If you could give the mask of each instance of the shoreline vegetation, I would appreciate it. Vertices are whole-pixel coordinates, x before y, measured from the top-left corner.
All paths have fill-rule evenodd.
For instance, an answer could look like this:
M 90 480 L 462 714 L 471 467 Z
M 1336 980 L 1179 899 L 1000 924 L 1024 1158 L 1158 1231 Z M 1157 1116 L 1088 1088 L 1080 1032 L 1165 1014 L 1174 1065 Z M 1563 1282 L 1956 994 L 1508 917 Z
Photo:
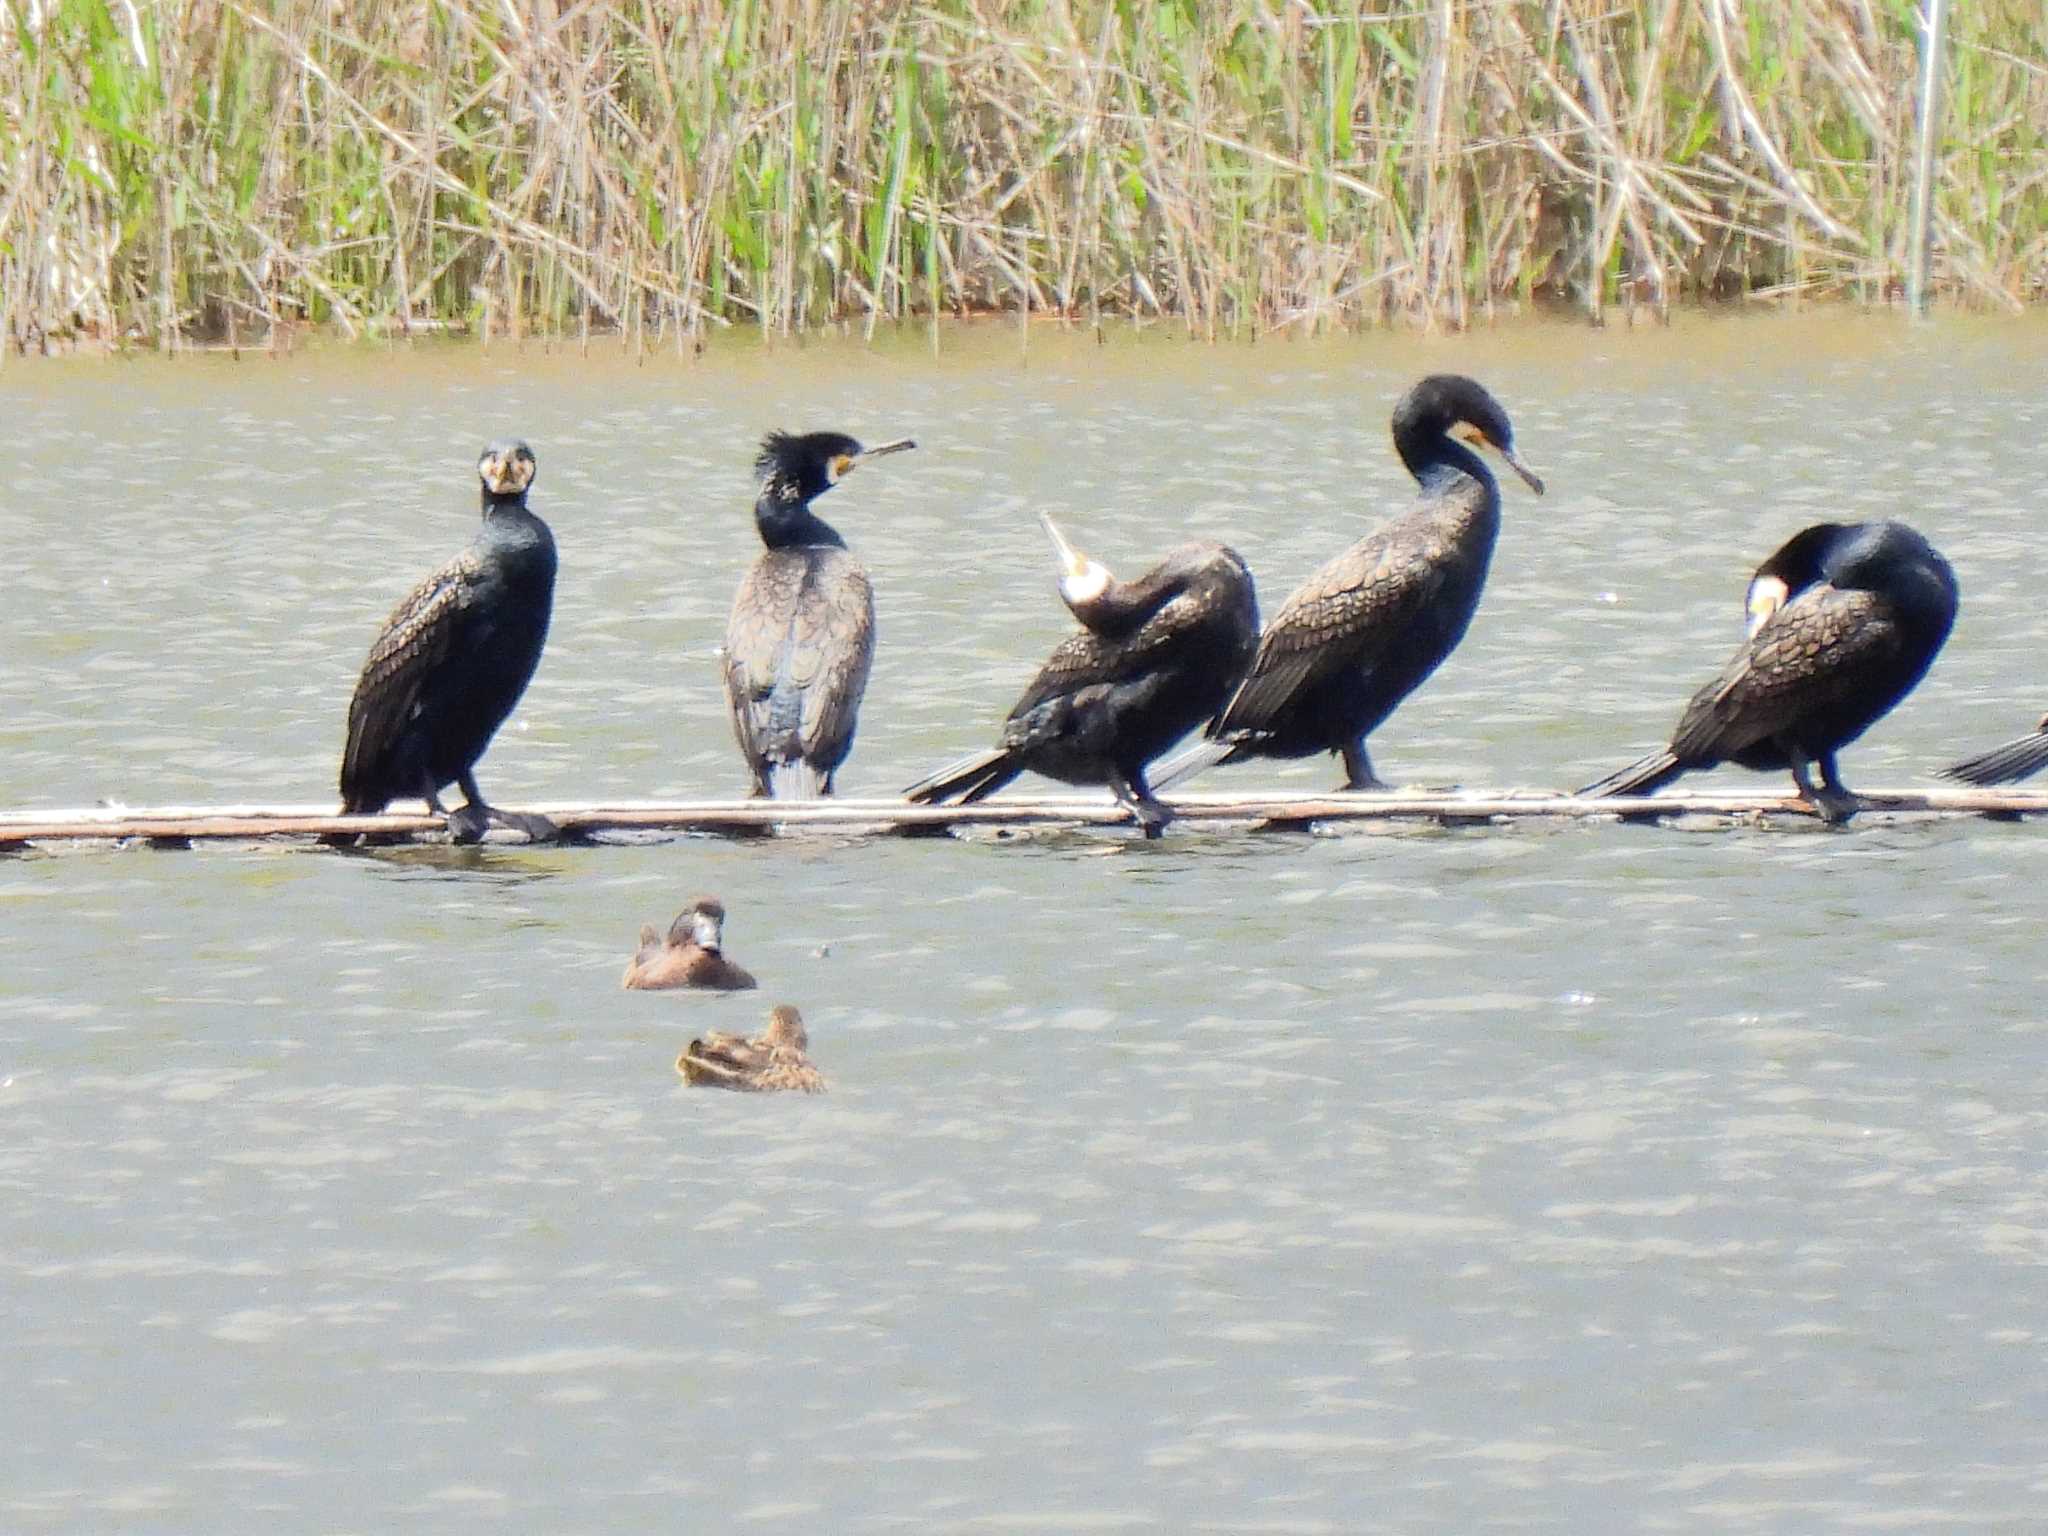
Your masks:
M 7 0 L 0 35 L 0 321 L 9 347 L 272 345 L 307 326 L 344 334 L 620 335 L 645 345 L 683 345 L 727 324 L 780 333 L 986 313 L 1168 322 L 1203 337 L 1405 324 L 1457 329 L 1514 309 L 1565 305 L 1594 320 L 1700 302 L 1810 295 L 1880 305 L 1898 297 L 1908 263 L 1919 23 L 1913 0 L 1394 0 L 1115 0 L 866 0 L 408 0 Z M 1934 182 L 1931 293 L 1951 304 L 2014 310 L 2048 295 L 2048 9 L 2037 0 L 1985 0 L 1950 9 Z

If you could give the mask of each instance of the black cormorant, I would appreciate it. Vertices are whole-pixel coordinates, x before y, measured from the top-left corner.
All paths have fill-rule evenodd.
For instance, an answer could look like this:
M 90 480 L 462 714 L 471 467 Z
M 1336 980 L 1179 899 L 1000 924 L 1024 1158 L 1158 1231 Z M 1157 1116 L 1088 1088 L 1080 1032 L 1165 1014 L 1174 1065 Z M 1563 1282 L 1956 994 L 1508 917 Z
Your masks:
M 1947 562 L 1919 533 L 1896 521 L 1814 525 L 1797 534 L 1758 568 L 1747 592 L 1748 638 L 1718 677 L 1693 696 L 1667 747 L 1578 792 L 1588 796 L 1647 794 L 1684 773 L 1730 761 L 1755 770 L 1789 769 L 1799 794 L 1831 822 L 1854 812 L 1856 800 L 1840 781 L 1835 754 L 1895 706 L 1923 676 L 1951 630 L 1958 603 L 1956 580 Z M 1822 771 L 1818 793 L 1808 777 L 1812 763 Z
M 534 454 L 524 441 L 492 442 L 480 456 L 482 526 L 468 547 L 413 590 L 394 610 L 371 649 L 351 700 L 340 782 L 344 813 L 375 813 L 395 799 L 420 797 L 459 842 L 476 841 L 491 822 L 513 826 L 537 841 L 553 838 L 557 829 L 543 817 L 499 811 L 485 802 L 472 774 L 474 766 L 518 701 L 537 667 L 549 626 L 558 555 L 549 528 L 525 503 L 536 469 Z M 460 785 L 466 804 L 446 813 L 437 795 L 450 782 Z
M 2012 782 L 2029 777 L 2048 765 L 2048 716 L 2043 716 L 2034 731 L 1990 750 L 1955 763 L 1941 770 L 1944 775 L 1972 784 L 1987 786 Z
M 754 516 L 765 550 L 748 572 L 735 597 L 725 637 L 724 684 L 736 738 L 754 781 L 754 794 L 800 800 L 832 793 L 834 773 L 849 754 L 874 649 L 873 592 L 866 572 L 838 532 L 815 515 L 810 502 L 867 460 L 916 446 L 909 438 L 865 449 L 851 437 L 827 431 L 796 436 L 778 431 L 766 436 L 754 466 L 760 485 Z
M 1145 776 L 1149 763 L 1218 709 L 1241 677 L 1258 643 L 1257 609 L 1252 576 L 1237 552 L 1213 541 L 1180 545 L 1141 577 L 1125 583 L 1074 549 L 1046 517 L 1063 569 L 1059 593 L 1084 629 L 1058 645 L 1005 721 L 1000 746 L 950 766 L 905 791 L 910 800 L 935 803 L 957 795 L 963 803 L 984 799 L 1027 769 L 1073 784 L 1107 784 L 1151 836 L 1157 836 L 1173 813 L 1152 795 Z
M 1415 384 L 1393 409 L 1392 434 L 1398 455 L 1420 486 L 1420 502 L 1325 563 L 1290 596 L 1266 628 L 1249 673 L 1207 731 L 1210 740 L 1183 754 L 1160 775 L 1161 788 L 1217 763 L 1256 757 L 1300 758 L 1327 751 L 1342 754 L 1349 789 L 1386 788 L 1373 772 L 1365 739 L 1436 669 L 1464 635 L 1481 596 L 1499 525 L 1499 488 L 1484 462 L 1452 434 L 1461 426 L 1468 441 L 1493 447 L 1539 496 L 1543 482 L 1518 459 L 1508 415 L 1483 387 L 1462 375 L 1431 375 Z

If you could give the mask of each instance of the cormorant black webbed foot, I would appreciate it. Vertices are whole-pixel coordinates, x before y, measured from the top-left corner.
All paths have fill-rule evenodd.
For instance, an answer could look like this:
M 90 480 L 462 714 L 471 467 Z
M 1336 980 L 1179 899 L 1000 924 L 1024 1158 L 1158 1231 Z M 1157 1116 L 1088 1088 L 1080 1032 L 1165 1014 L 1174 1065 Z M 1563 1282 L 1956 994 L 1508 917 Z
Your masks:
M 460 845 L 480 842 L 490 824 L 491 812 L 490 807 L 471 800 L 446 816 L 446 825 L 453 842 Z
M 473 799 L 447 816 L 446 821 L 452 840 L 459 845 L 480 842 L 490 826 L 501 826 L 517 831 L 533 843 L 550 843 L 560 840 L 560 830 L 549 818 L 536 814 L 505 811 Z
M 492 808 L 489 812 L 490 819 L 497 824 L 507 826 L 520 832 L 532 843 L 552 843 L 562 840 L 562 830 L 547 817 L 534 813 L 518 813 L 502 811 Z
M 1348 779 L 1340 788 L 1340 792 L 1372 791 L 1389 792 L 1395 787 L 1377 778 L 1362 740 L 1340 750 Z
M 1822 784 L 1817 790 L 1812 783 L 1806 762 L 1795 760 L 1791 771 L 1800 797 L 1811 805 L 1824 824 L 1831 827 L 1845 824 L 1860 808 L 1860 799 L 1842 784 L 1832 754 L 1819 760 L 1822 773 Z
M 1128 778 L 1112 777 L 1111 786 L 1118 802 L 1131 812 L 1148 840 L 1160 838 L 1177 813 L 1170 806 L 1153 795 L 1143 776 L 1139 774 Z

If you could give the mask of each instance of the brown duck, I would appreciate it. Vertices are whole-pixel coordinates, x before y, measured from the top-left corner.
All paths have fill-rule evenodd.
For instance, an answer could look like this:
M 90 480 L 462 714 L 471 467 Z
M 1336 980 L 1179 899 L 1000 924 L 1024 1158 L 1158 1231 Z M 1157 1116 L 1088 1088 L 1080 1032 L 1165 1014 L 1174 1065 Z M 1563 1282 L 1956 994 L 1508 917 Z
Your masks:
M 623 974 L 622 987 L 631 990 L 695 989 L 729 991 L 753 989 L 757 984 L 753 975 L 726 958 L 722 951 L 722 928 L 726 911 L 716 897 L 699 897 L 676 917 L 664 937 L 650 924 L 642 924 L 638 949 Z
M 771 1010 L 766 1030 L 751 1038 L 716 1031 L 692 1040 L 676 1060 L 676 1068 L 688 1084 L 749 1092 L 795 1091 L 817 1095 L 826 1091 L 825 1079 L 807 1056 L 807 1032 L 797 1008 L 780 1004 Z

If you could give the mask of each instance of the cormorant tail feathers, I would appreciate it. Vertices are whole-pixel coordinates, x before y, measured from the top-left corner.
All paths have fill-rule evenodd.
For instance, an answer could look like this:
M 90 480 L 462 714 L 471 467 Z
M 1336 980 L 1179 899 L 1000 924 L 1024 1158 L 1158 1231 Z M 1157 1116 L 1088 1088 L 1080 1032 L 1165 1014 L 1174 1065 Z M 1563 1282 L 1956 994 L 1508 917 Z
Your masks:
M 1202 738 L 1166 761 L 1150 778 L 1151 787 L 1155 795 L 1173 787 L 1215 766 L 1235 759 L 1238 743 Z
M 1611 775 L 1576 791 L 1577 796 L 1593 798 L 1643 794 L 1648 794 L 1680 776 L 1687 769 L 1670 750 L 1662 750 L 1646 756 Z
M 800 758 L 792 761 L 771 761 L 765 766 L 769 797 L 777 800 L 798 801 L 816 800 L 829 792 L 828 777 L 809 762 Z
M 1008 749 L 998 748 L 961 759 L 907 788 L 904 792 L 905 798 L 915 803 L 939 804 L 955 797 L 963 804 L 976 802 L 994 793 L 1018 777 L 1022 770 Z
M 2048 765 L 2048 730 L 2040 730 L 1943 768 L 1941 774 L 1970 784 L 1984 786 L 2013 782 L 2030 776 Z

